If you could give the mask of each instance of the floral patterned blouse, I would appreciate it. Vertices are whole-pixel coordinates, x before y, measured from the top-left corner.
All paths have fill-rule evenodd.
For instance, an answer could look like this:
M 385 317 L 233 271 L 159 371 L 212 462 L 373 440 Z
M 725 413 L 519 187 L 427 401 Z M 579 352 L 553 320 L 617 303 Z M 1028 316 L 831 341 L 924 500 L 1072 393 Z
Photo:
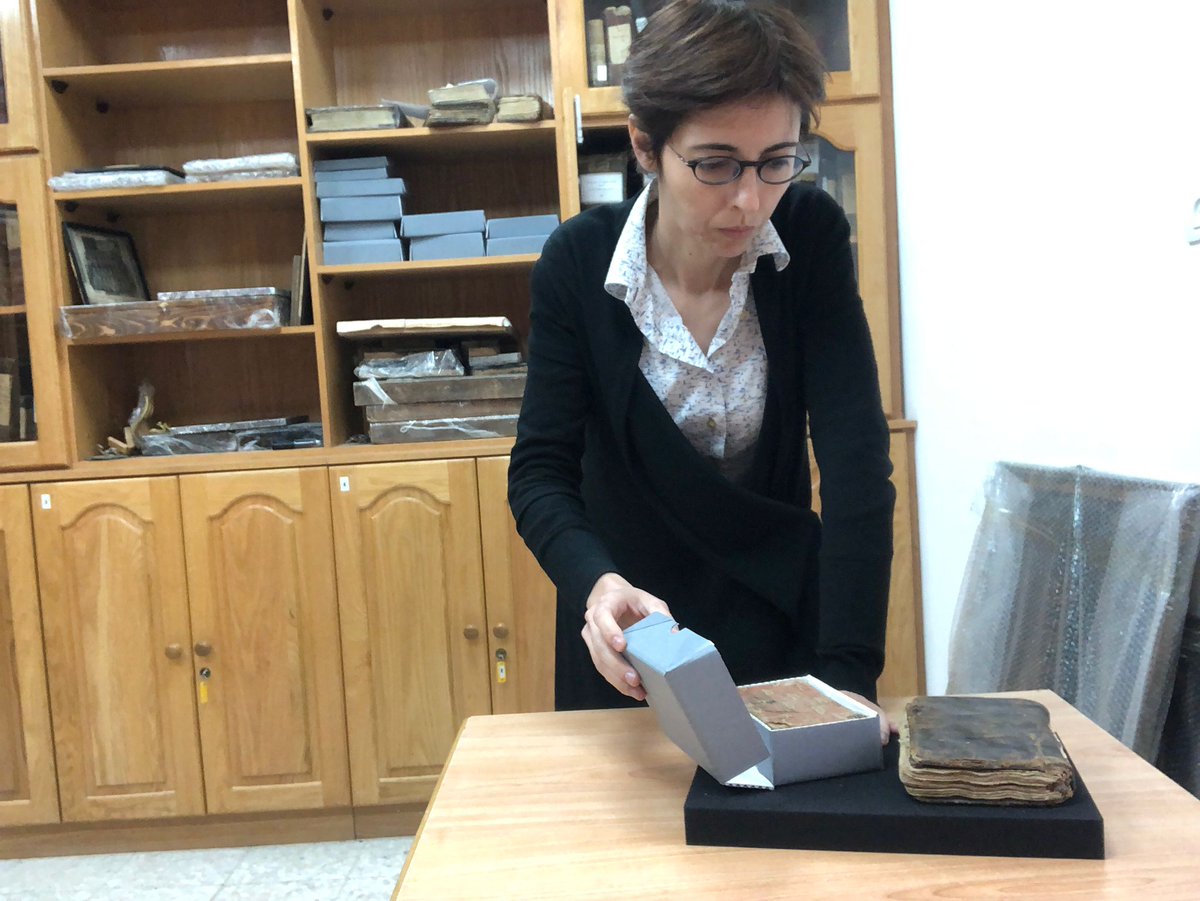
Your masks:
M 782 270 L 790 259 L 774 226 L 768 220 L 754 237 L 733 276 L 730 291 L 730 305 L 719 324 L 706 355 L 683 322 L 658 275 L 646 260 L 646 212 L 657 197 L 657 183 L 653 179 L 636 200 L 616 247 L 604 284 L 609 294 L 626 303 L 645 340 L 638 367 L 683 434 L 700 454 L 712 460 L 726 478 L 740 482 L 749 471 L 762 421 L 767 386 L 767 359 L 749 280 L 762 255 L 773 255 L 777 269 Z

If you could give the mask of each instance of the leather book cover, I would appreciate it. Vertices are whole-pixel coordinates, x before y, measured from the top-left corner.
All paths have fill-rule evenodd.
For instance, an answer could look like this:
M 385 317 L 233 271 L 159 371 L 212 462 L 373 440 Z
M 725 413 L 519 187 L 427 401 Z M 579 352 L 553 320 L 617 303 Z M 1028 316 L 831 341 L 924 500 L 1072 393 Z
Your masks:
M 900 778 L 909 794 L 920 800 L 953 803 L 1026 804 L 1058 804 L 1072 796 L 1073 768 L 1057 736 L 1050 728 L 1049 713 L 1043 705 L 1024 699 L 953 697 L 923 697 L 909 702 L 901 726 Z

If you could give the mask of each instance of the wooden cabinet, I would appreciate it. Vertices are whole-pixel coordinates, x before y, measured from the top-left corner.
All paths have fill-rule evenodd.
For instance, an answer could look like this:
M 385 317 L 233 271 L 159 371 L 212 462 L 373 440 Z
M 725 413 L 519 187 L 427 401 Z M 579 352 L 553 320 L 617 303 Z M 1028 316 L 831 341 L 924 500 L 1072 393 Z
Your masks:
M 488 646 L 475 468 L 470 459 L 337 467 L 328 470 L 332 496 L 353 796 L 354 805 L 427 801 L 463 718 L 490 712 Z
M 208 813 L 222 813 L 346 806 L 350 801 L 329 497 L 323 468 L 188 475 L 180 479 L 195 666 L 209 671 L 199 684 L 199 723 Z
M 481 532 L 486 598 L 489 661 L 492 669 L 491 696 L 493 714 L 554 710 L 555 611 L 556 590 L 518 534 L 507 501 L 508 456 L 483 458 L 476 461 L 479 494 Z
M 48 484 L 34 487 L 35 525 L 51 698 L 64 821 L 333 807 L 350 803 L 329 502 L 323 469 L 314 469 Z
M 342 642 L 354 805 L 427 801 L 463 719 L 476 714 L 553 710 L 554 590 L 516 533 L 506 499 L 508 457 L 332 467 L 328 473 L 333 500 Z
M 34 527 L 62 816 L 67 821 L 184 815 L 204 813 L 200 752 L 196 727 L 195 688 L 178 489 L 175 478 L 134 479 L 33 485 Z
M 24 486 L 0 487 L 0 827 L 58 822 L 59 812 L 39 610 L 28 493 Z

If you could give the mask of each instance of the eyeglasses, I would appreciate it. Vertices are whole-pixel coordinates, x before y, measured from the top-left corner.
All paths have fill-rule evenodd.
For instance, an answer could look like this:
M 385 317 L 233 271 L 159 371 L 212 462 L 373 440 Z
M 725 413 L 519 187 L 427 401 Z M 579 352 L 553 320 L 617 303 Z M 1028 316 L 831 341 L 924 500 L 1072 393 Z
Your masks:
M 808 157 L 797 155 L 773 156 L 760 161 L 738 160 L 730 157 L 720 156 L 705 157 L 692 160 L 686 159 L 673 148 L 667 145 L 680 161 L 690 168 L 697 179 L 707 185 L 722 185 L 731 183 L 739 179 L 745 169 L 754 167 L 760 180 L 768 184 L 776 185 L 787 184 L 799 176 L 812 163 Z

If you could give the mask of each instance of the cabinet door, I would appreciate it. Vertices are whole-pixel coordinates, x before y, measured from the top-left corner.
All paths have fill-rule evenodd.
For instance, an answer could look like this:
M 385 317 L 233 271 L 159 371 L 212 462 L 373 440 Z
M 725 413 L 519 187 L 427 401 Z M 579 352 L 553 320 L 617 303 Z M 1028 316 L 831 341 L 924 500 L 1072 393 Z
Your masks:
M 49 705 L 46 689 L 42 631 L 39 611 L 28 494 L 24 486 L 0 487 L 0 826 L 58 822 L 59 812 L 51 739 Z
M 876 97 L 881 89 L 880 40 L 881 16 L 886 16 L 887 0 L 777 0 L 796 14 L 817 43 L 830 74 L 826 92 L 829 101 Z M 587 21 L 603 20 L 607 0 L 554 0 L 550 7 L 552 37 L 556 55 L 557 88 L 559 95 L 565 85 L 583 86 L 578 92 L 581 115 L 587 121 L 617 121 L 627 113 L 619 84 L 615 84 L 606 70 L 604 83 L 598 83 L 587 56 Z M 666 0 L 634 0 L 631 4 L 633 19 L 653 15 Z M 600 53 L 604 55 L 605 47 L 599 44 Z
M 488 638 L 491 675 L 492 713 L 553 711 L 556 590 L 518 534 L 507 501 L 507 476 L 509 457 L 477 459 L 480 507 L 480 519 L 486 593 Z
M 147 478 L 38 485 L 33 490 L 37 569 L 41 590 L 47 667 L 63 820 L 71 821 L 201 814 L 204 808 L 191 655 L 178 490 L 175 478 Z
M 33 67 L 32 40 L 28 0 L 0 0 L 0 150 L 29 150 L 37 148 L 39 131 Z
M 330 470 L 353 794 L 354 805 L 427 801 L 463 718 L 489 712 L 489 673 L 475 469 L 470 459 L 339 467 Z
M 0 469 L 23 469 L 65 462 L 65 424 L 54 333 L 55 306 L 51 286 L 44 177 L 40 157 L 0 157 Z
M 807 146 L 814 164 L 803 176 L 831 194 L 842 206 L 850 222 L 852 246 L 856 255 L 859 288 L 871 332 L 878 367 L 883 408 L 890 418 L 899 418 L 903 412 L 899 335 L 899 315 L 895 239 L 889 236 L 889 195 L 885 174 L 882 110 L 877 103 L 828 106 L 822 110 L 816 138 Z
M 314 808 L 349 804 L 349 787 L 329 499 L 324 468 L 186 475 L 180 480 L 196 667 L 209 670 L 199 691 L 199 720 L 208 812 L 215 813 Z

